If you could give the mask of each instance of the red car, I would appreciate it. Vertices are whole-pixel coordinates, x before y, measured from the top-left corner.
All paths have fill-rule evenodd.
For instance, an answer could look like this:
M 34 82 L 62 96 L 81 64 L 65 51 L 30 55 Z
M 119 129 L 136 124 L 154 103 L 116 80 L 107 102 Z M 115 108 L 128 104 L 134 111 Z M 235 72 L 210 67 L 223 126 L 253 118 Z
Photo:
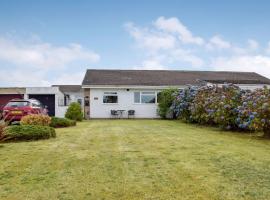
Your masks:
M 38 100 L 34 99 L 14 99 L 10 101 L 9 102 L 4 108 L 3 111 L 3 117 L 5 121 L 9 122 L 20 121 L 22 117 L 31 114 L 47 114 L 47 110 L 46 106 L 44 107 Z

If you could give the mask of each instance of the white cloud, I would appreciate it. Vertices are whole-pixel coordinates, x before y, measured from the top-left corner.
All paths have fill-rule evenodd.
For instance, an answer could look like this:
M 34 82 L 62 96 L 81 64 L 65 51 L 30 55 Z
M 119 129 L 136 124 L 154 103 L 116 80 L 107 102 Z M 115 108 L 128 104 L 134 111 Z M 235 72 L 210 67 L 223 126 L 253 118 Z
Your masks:
M 194 52 L 184 49 L 186 45 L 183 46 L 183 40 L 182 42 L 176 38 L 180 35 L 186 43 L 194 43 L 201 44 L 202 41 L 199 38 L 193 37 L 191 32 L 186 28 L 175 18 L 171 18 L 167 20 L 163 17 L 159 17 L 154 24 L 154 26 L 141 28 L 131 23 L 124 24 L 126 29 L 135 41 L 136 45 L 143 54 L 144 52 L 146 58 L 142 62 L 143 68 L 152 69 L 163 69 L 165 65 L 169 65 L 173 63 L 178 62 L 184 63 L 196 67 L 200 66 L 204 63 L 198 56 L 194 55 Z
M 270 77 L 270 41 L 266 49 L 262 49 L 259 43 L 254 39 L 247 39 L 245 44 L 236 44 L 228 40 L 223 39 L 220 34 L 213 35 L 210 39 L 207 39 L 195 36 L 178 18 L 172 17 L 171 18 L 159 17 L 154 21 L 152 25 L 140 28 L 131 23 L 127 26 L 130 34 L 135 40 L 140 52 L 144 55 L 142 62 L 143 68 L 150 69 L 165 69 L 169 66 L 179 66 L 179 69 L 193 69 L 216 70 L 245 71 L 252 71 Z
M 211 65 L 215 70 L 236 71 L 243 71 L 256 72 L 260 74 L 265 76 L 270 77 L 270 57 L 261 55 L 244 55 L 242 56 L 221 57 L 219 57 L 212 59 L 212 61 Z
M 192 67 L 201 67 L 204 63 L 204 61 L 200 58 L 199 57 L 194 55 L 190 52 L 186 50 L 181 49 L 177 49 L 171 53 L 172 59 L 172 61 L 180 61 L 185 62 L 191 64 Z
M 63 73 L 55 78 L 56 79 L 52 80 L 52 84 L 56 85 L 67 84 L 72 84 L 70 85 L 74 84 L 75 85 L 80 84 L 78 85 L 82 84 L 83 78 L 85 74 L 85 70 L 84 72 L 70 73 L 67 72 Z
M 20 65 L 27 67 L 44 68 L 54 68 L 63 67 L 70 63 L 74 61 L 83 60 L 89 62 L 96 62 L 100 59 L 99 55 L 91 51 L 84 48 L 79 44 L 73 43 L 74 44 L 69 44 L 65 46 L 56 46 L 52 44 L 39 41 L 31 42 L 33 41 L 14 41 L 6 38 L 0 37 L 0 60 L 15 64 Z
M 27 86 L 31 87 L 36 86 L 48 86 L 50 85 L 50 81 L 49 83 L 45 76 L 47 74 L 40 70 L 27 69 L 13 69 L 9 70 L 0 70 L 0 84 L 2 85 L 11 86 L 15 86 L 20 87 Z
M 135 39 L 138 44 L 139 47 L 148 49 L 149 51 L 154 52 L 158 51 L 159 50 L 165 50 L 169 49 L 174 48 L 175 44 L 175 38 L 172 36 L 171 35 L 159 32 L 151 31 L 147 29 L 144 29 L 137 27 L 132 23 L 127 23 L 125 26 L 127 31 L 129 32 L 131 36 Z
M 167 19 L 163 17 L 159 17 L 154 23 L 154 24 L 157 28 L 166 32 L 173 33 L 177 33 L 179 36 L 179 38 L 183 43 L 188 44 L 193 44 L 200 45 L 204 44 L 204 40 L 200 37 L 195 37 L 187 27 L 183 25 L 179 19 L 174 17 L 170 18 Z
M 252 50 L 253 51 L 258 49 L 259 47 L 259 45 L 257 41 L 252 39 L 249 39 L 248 42 L 248 46 L 249 50 Z
M 163 70 L 167 68 L 168 67 L 163 66 L 158 59 L 151 59 L 143 61 L 142 66 L 142 67 L 136 68 L 134 69 L 138 69 L 153 70 Z
M 226 49 L 231 48 L 231 46 L 230 42 L 226 41 L 219 36 L 217 35 L 216 35 L 212 37 L 209 42 L 206 46 L 207 48 L 211 50 L 216 49 Z
M 82 75 L 84 72 L 79 71 L 82 69 L 82 63 L 85 63 L 85 65 L 99 61 L 100 56 L 96 53 L 83 47 L 80 44 L 72 43 L 65 45 L 59 46 L 51 44 L 52 43 L 43 42 L 37 37 L 31 37 L 23 39 L 12 39 L 4 37 L 0 37 L 0 85 L 17 86 L 48 86 L 55 82 L 63 84 L 82 83 Z M 75 65 L 78 73 L 72 73 L 66 74 L 69 67 L 74 67 Z M 79 66 L 76 66 L 76 62 Z
M 267 45 L 266 50 L 265 49 L 266 54 L 270 54 L 270 40 Z

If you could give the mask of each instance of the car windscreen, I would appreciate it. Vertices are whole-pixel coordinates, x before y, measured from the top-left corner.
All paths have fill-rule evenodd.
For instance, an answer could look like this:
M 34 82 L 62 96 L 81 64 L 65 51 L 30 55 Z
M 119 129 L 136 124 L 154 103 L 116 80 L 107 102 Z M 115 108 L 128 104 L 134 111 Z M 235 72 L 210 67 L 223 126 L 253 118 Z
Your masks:
M 28 106 L 31 104 L 27 101 L 12 101 L 10 102 L 5 106 L 10 107 L 21 107 Z

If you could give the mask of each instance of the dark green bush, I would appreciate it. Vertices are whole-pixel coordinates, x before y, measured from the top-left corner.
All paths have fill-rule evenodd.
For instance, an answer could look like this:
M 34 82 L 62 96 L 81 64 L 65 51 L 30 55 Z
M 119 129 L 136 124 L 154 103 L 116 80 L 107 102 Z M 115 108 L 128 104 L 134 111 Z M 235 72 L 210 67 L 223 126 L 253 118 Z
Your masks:
M 52 117 L 51 119 L 51 123 L 50 126 L 55 128 L 59 128 L 64 127 L 74 126 L 76 125 L 76 121 L 74 120 L 72 120 L 65 118 Z
M 56 133 L 54 128 L 46 126 L 25 125 L 16 126 L 10 126 L 4 129 L 4 139 L 2 140 L 32 140 L 47 139 L 51 137 L 56 137 Z
M 168 113 L 170 110 L 170 108 L 174 100 L 174 98 L 173 94 L 179 90 L 176 89 L 168 89 L 164 90 L 159 93 L 158 94 L 158 112 L 161 118 L 167 118 L 168 114 Z
M 83 113 L 81 107 L 82 106 L 78 103 L 74 102 L 70 104 L 65 115 L 66 118 L 77 121 L 82 121 L 83 117 Z

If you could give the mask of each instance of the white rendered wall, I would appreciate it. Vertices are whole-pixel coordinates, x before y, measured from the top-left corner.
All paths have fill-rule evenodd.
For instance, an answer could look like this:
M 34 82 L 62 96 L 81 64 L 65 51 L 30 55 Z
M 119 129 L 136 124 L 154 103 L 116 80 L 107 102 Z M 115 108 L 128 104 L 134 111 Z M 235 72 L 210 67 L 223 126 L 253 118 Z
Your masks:
M 236 86 L 238 86 L 242 89 L 247 90 L 245 89 L 254 90 L 260 88 L 264 88 L 262 87 L 267 86 L 269 89 L 269 85 L 257 84 L 239 84 Z
M 65 114 L 67 110 L 68 106 L 58 106 L 55 112 L 56 117 L 65 117 Z
M 134 91 L 154 91 L 156 92 L 161 90 L 131 89 L 128 91 L 125 89 L 95 89 L 91 88 L 90 91 L 90 118 L 109 118 L 111 117 L 110 112 L 112 110 L 125 110 L 124 115 L 123 117 L 127 118 L 127 111 L 130 110 L 135 110 L 135 118 L 158 118 L 157 112 L 157 108 L 158 108 L 157 104 L 138 104 L 134 103 Z M 104 92 L 117 92 L 118 96 L 118 103 L 116 104 L 104 104 L 103 101 L 103 96 Z
M 70 104 L 70 103 L 74 102 L 78 102 L 79 98 L 80 99 L 82 103 L 81 107 L 82 106 L 83 109 L 84 105 L 84 100 L 83 91 L 79 91 L 81 92 L 66 92 L 66 94 L 68 94 L 70 98 L 68 103 Z
M 70 98 L 68 103 L 70 104 L 70 103 L 74 102 L 78 102 L 78 99 L 81 99 L 82 104 L 81 107 L 83 111 L 84 105 L 84 100 L 83 91 L 80 92 L 67 92 L 64 94 L 68 94 Z M 62 96 L 63 100 L 61 100 L 62 103 L 58 107 L 56 111 L 57 113 L 57 117 L 64 117 L 66 112 L 68 108 L 68 106 L 64 106 L 64 95 Z

